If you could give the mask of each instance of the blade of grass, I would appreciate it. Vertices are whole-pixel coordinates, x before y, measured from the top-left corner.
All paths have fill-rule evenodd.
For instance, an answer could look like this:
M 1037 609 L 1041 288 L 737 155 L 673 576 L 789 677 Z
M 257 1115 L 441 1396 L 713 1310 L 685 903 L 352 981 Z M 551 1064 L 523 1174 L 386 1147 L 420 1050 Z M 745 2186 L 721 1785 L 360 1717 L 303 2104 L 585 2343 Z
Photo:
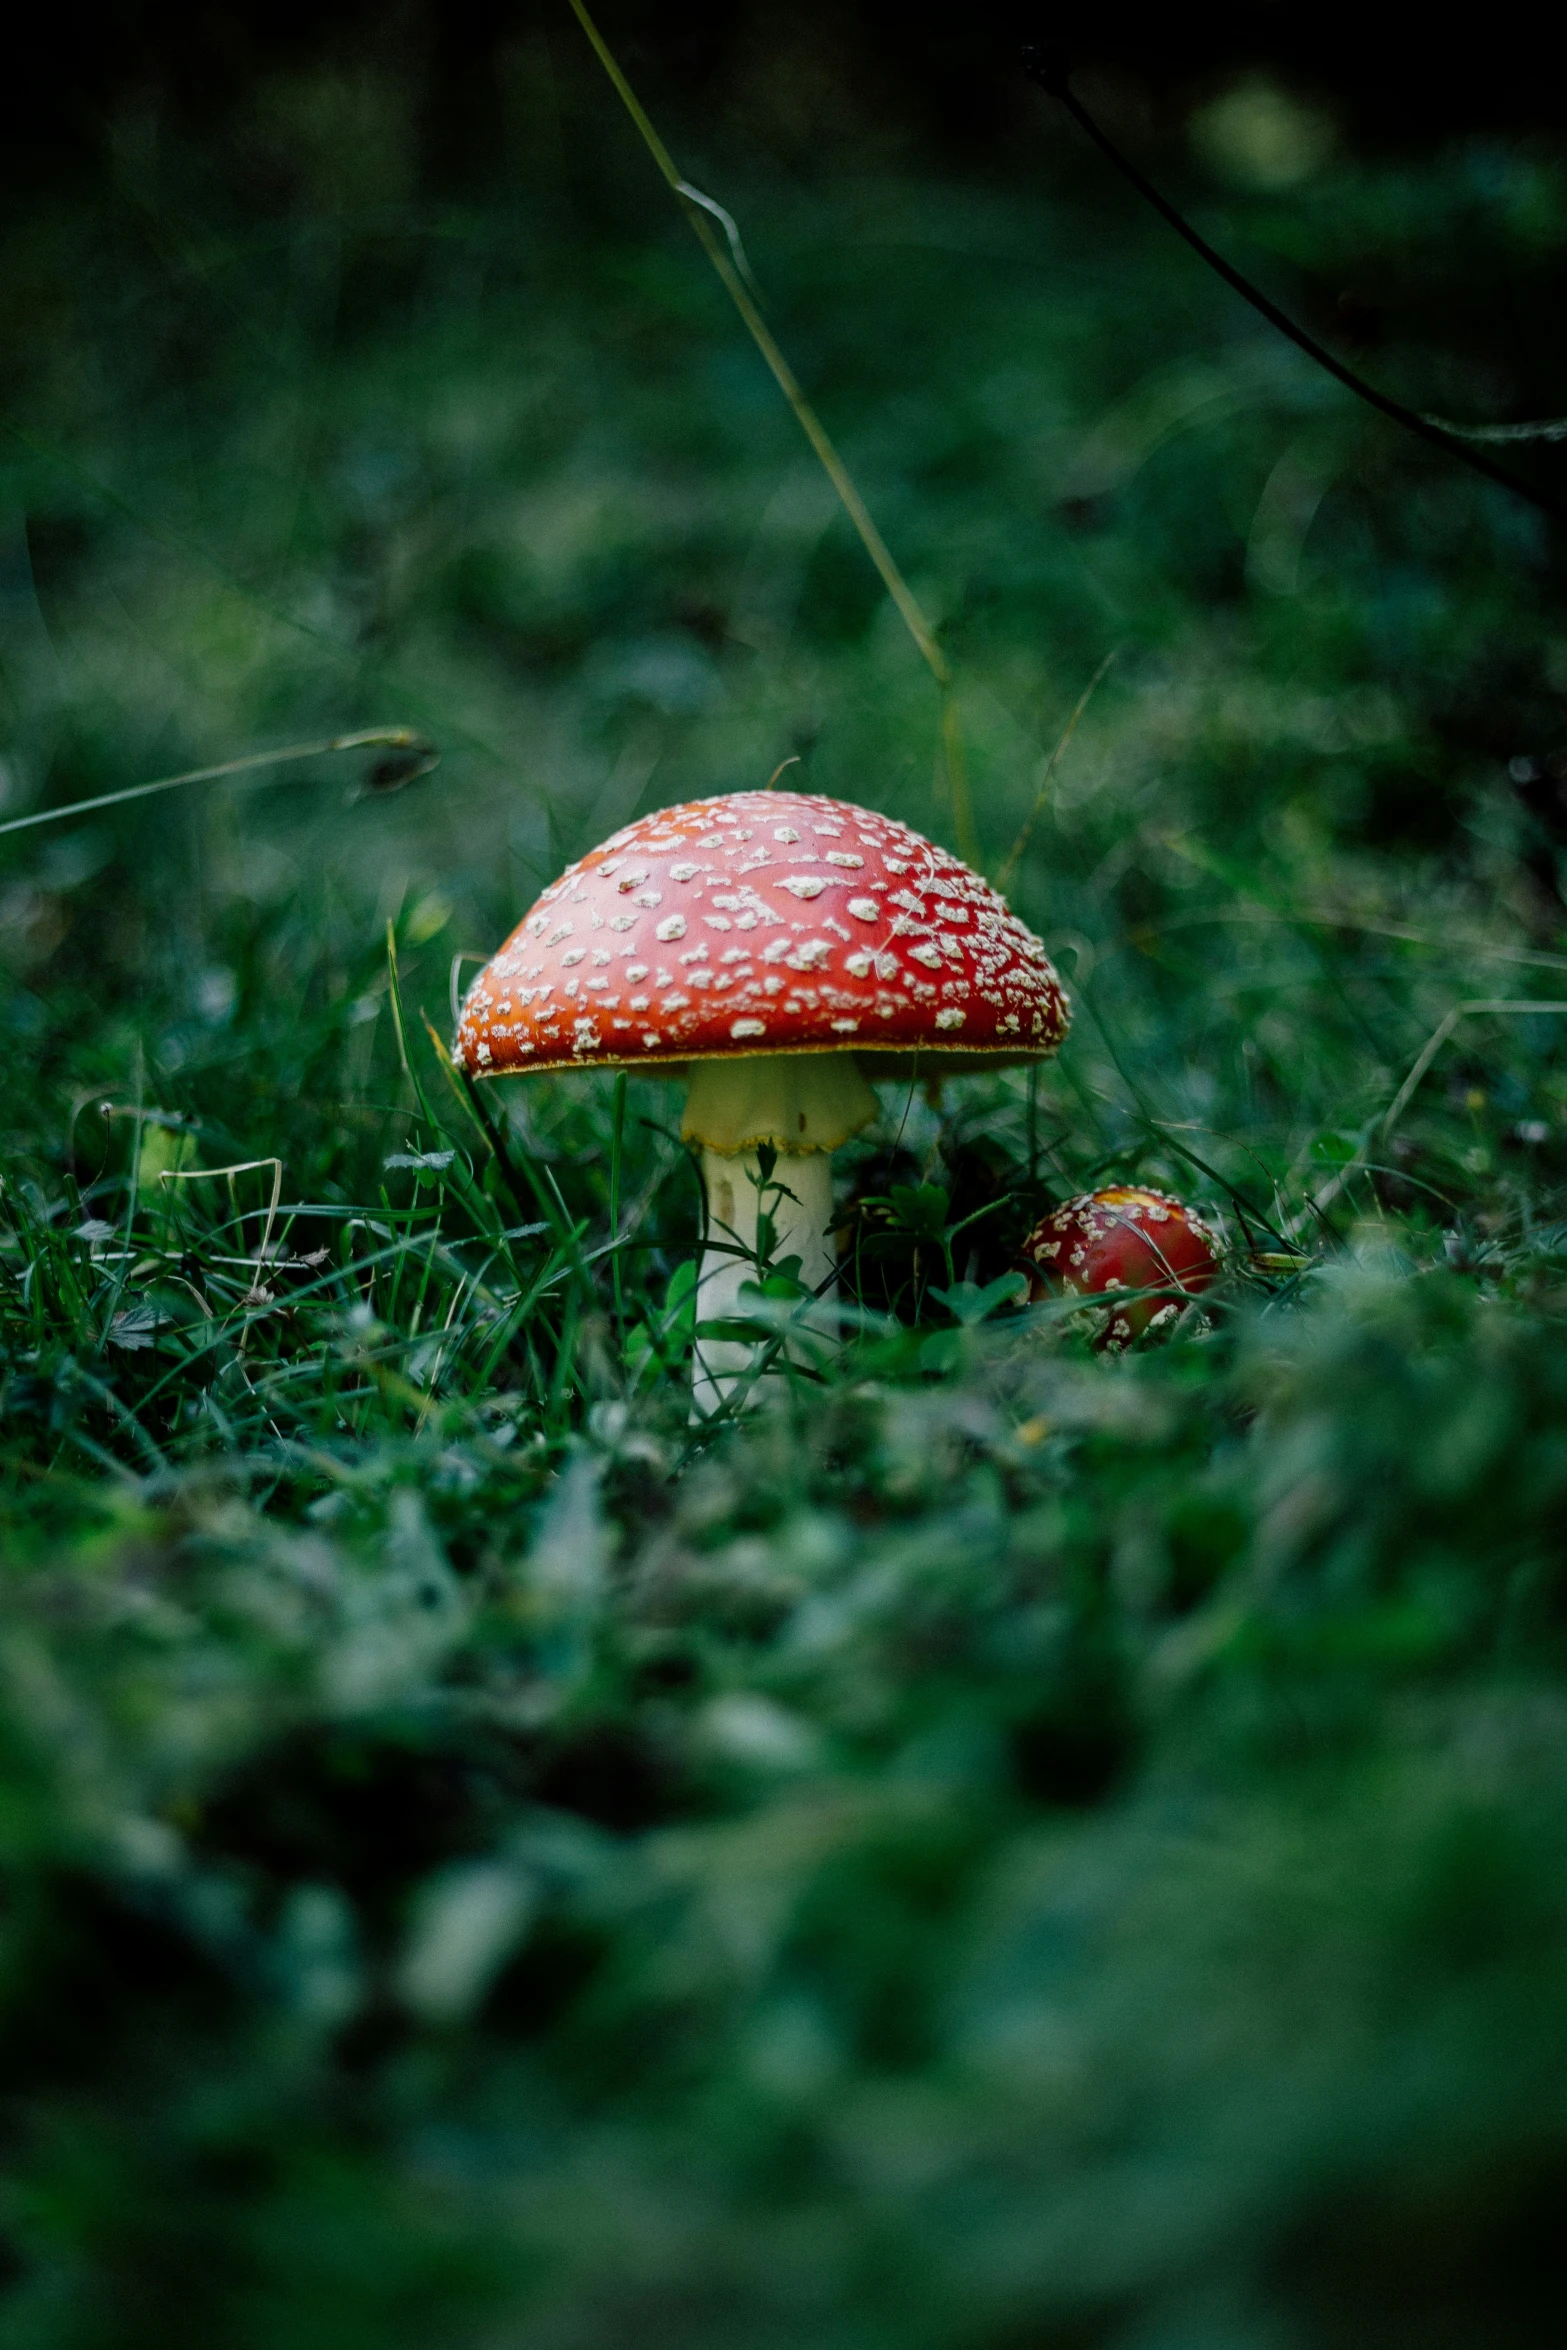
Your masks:
M 1386 1137 L 1400 1118 L 1436 1057 L 1463 1019 L 1475 1016 L 1567 1015 L 1567 1001 L 1477 1000 L 1458 1004 L 1446 1015 L 1417 1057 L 1381 1124 L 1381 1133 Z
M 224 762 L 182 772 L 61 806 L 34 812 L 0 823 L 0 837 L 140 800 L 181 787 L 314 758 L 379 747 L 414 750 L 424 754 L 433 767 L 437 756 L 423 738 L 407 727 L 384 727 L 243 756 Z
M 1105 655 L 1080 697 L 1059 740 L 1045 761 L 1033 806 L 1001 866 L 992 877 L 997 890 L 1004 892 L 1007 881 L 1026 851 L 1054 775 L 1094 695 L 1123 647 L 1117 646 Z
M 953 675 L 930 623 L 904 577 L 842 459 L 772 333 L 708 214 L 717 208 L 682 176 L 582 0 L 570 0 L 572 11 L 659 170 L 674 195 L 828 477 L 941 693 L 941 732 L 959 852 L 977 868 L 979 860 Z

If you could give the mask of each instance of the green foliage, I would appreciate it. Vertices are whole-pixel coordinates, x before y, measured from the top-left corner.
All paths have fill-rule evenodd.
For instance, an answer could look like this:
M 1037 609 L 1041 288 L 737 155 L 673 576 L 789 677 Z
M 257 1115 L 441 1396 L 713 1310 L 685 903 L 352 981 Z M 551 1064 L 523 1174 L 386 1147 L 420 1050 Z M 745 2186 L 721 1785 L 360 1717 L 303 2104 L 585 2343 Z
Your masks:
M 1012 888 L 1072 985 L 1076 1025 L 1052 1068 L 883 1092 L 883 1120 L 843 1151 L 841 1346 L 790 1358 L 808 1304 L 762 1240 L 742 1329 L 766 1342 L 755 1406 L 714 1431 L 689 1424 L 698 1197 L 667 1089 L 633 1075 L 466 1090 L 441 1051 L 454 989 L 559 866 L 635 812 L 772 773 L 947 827 L 930 686 L 684 234 L 530 55 L 517 63 L 518 181 L 486 209 L 420 202 L 394 85 L 334 76 L 263 92 L 245 166 L 123 131 L 109 188 L 12 221 L 4 284 L 37 292 L 13 387 L 0 667 L 8 812 L 107 790 L 276 739 L 406 720 L 444 754 L 417 790 L 352 796 L 336 768 L 0 841 L 0 1509 L 0 2350 L 165 2344 L 879 2350 L 1540 2343 L 1560 2324 L 1541 2278 L 1567 2176 L 1567 1078 L 1556 1002 L 1567 957 L 1550 766 L 1567 679 L 1561 596 L 1533 517 L 1344 404 L 1099 185 L 870 179 L 827 157 L 787 183 L 720 125 L 702 170 L 737 211 L 774 319 L 955 658 L 986 857 L 998 868 L 1049 783 Z M 1487 149 L 1222 200 L 1302 300 L 1374 244 L 1406 290 L 1376 361 L 1417 406 L 1478 414 L 1499 400 L 1489 273 L 1559 279 L 1567 217 L 1556 159 Z M 1199 1196 L 1229 1236 L 1227 1276 L 1161 1343 L 1109 1359 L 1059 1302 L 1024 1303 L 1015 1248 L 1051 1201 L 1116 1176 Z M 1089 677 L 1120 647 L 1065 756 L 1045 765 Z M 1399 1087 L 1456 1005 L 1460 1020 L 1396 1119 Z

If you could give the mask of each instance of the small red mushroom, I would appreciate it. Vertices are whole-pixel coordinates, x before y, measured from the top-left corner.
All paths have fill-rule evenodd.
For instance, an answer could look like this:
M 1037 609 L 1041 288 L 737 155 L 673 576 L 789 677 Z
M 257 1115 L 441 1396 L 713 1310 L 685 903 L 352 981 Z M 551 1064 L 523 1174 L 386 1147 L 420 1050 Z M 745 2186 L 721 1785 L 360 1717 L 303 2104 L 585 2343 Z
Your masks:
M 1118 1186 L 1077 1197 L 1048 1215 L 1022 1244 L 1035 1300 L 1055 1289 L 1086 1296 L 1108 1292 L 1147 1291 L 1147 1297 L 1120 1299 L 1095 1344 L 1118 1352 L 1149 1329 L 1169 1323 L 1183 1308 L 1174 1290 L 1192 1297 L 1208 1287 L 1219 1271 L 1220 1242 L 1216 1233 L 1195 1210 L 1168 1194 L 1142 1187 Z
M 1068 1002 L 1042 945 L 978 873 L 893 818 L 824 796 L 749 791 L 666 809 L 629 825 L 556 879 L 474 982 L 462 1010 L 455 1058 L 476 1080 L 603 1066 L 689 1080 L 682 1135 L 699 1150 L 712 1238 L 698 1278 L 703 1319 L 733 1317 L 759 1223 L 760 1145 L 781 1153 L 774 1256 L 799 1255 L 804 1285 L 823 1291 L 833 1278 L 831 1153 L 876 1115 L 875 1078 L 1016 1065 L 1054 1053 L 1068 1025 Z M 722 1401 L 745 1373 L 752 1351 L 732 1340 L 699 1347 L 695 1398 L 703 1411 Z

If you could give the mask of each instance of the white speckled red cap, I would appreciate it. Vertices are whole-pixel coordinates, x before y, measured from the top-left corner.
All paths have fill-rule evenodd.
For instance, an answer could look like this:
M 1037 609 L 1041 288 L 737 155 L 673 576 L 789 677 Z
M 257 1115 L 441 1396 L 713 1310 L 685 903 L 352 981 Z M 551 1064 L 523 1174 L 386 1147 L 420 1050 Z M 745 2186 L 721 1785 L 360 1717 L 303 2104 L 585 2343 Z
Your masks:
M 1150 1291 L 1148 1300 L 1123 1299 L 1098 1342 L 1116 1350 L 1146 1329 L 1174 1318 L 1179 1305 L 1171 1290 L 1197 1296 L 1220 1274 L 1222 1242 L 1219 1234 L 1197 1211 L 1170 1194 L 1143 1186 L 1121 1185 L 1072 1199 L 1046 1217 L 1023 1242 L 1021 1253 L 1035 1270 L 1034 1295 L 1040 1295 L 1057 1282 L 1068 1292 L 1089 1296 L 1103 1292 Z
M 475 1077 L 596 1065 L 668 1065 L 732 1055 L 830 1050 L 947 1057 L 997 1066 L 1054 1052 L 1067 1028 L 1069 1003 L 1042 945 L 979 875 L 898 821 L 825 797 L 753 791 L 692 803 L 639 820 L 567 870 L 547 890 L 468 991 L 456 1042 L 458 1062 Z

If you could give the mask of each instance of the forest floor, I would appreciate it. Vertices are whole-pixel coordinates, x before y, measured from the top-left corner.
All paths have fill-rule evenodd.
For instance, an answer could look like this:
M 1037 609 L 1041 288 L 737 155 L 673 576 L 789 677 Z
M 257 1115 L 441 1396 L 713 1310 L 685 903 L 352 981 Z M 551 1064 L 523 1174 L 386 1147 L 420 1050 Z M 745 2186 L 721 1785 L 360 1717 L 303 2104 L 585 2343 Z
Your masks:
M 1555 2338 L 1538 2272 L 1567 2183 L 1567 933 L 1559 870 L 1567 609 L 1542 518 L 1354 405 L 1081 158 L 969 181 L 831 152 L 788 172 L 715 142 L 691 167 L 734 207 L 769 313 L 953 662 L 981 858 L 1040 932 L 1074 999 L 1069 1040 L 1044 1069 L 882 1091 L 884 1117 L 840 1154 L 867 1268 L 817 1372 L 777 1363 L 738 1425 L 690 1424 L 690 1272 L 700 1204 L 668 1087 L 600 1073 L 487 1089 L 487 1130 L 443 1060 L 459 987 L 560 868 L 642 810 L 784 778 L 955 836 L 933 683 L 704 259 L 619 119 L 532 123 L 518 187 L 465 208 L 410 187 L 393 86 L 326 80 L 273 93 L 242 175 L 128 125 L 103 188 L 19 213 L 0 256 L 14 371 L 0 502 L 1 821 L 267 746 L 404 724 L 440 751 L 428 777 L 334 756 L 0 838 L 0 1475 L 6 1587 L 0 1631 L 0 2344 L 704 2350 L 1523 2344 Z M 1560 387 L 1567 171 L 1551 153 L 1482 145 L 1399 162 L 1344 156 L 1271 192 L 1185 166 L 1185 193 L 1212 234 L 1327 332 L 1376 309 L 1356 361 L 1416 406 L 1480 423 Z M 1200 1200 L 1227 1236 L 1225 1279 L 1165 1340 L 1120 1357 L 999 1281 L 1047 1205 L 1116 1178 Z

